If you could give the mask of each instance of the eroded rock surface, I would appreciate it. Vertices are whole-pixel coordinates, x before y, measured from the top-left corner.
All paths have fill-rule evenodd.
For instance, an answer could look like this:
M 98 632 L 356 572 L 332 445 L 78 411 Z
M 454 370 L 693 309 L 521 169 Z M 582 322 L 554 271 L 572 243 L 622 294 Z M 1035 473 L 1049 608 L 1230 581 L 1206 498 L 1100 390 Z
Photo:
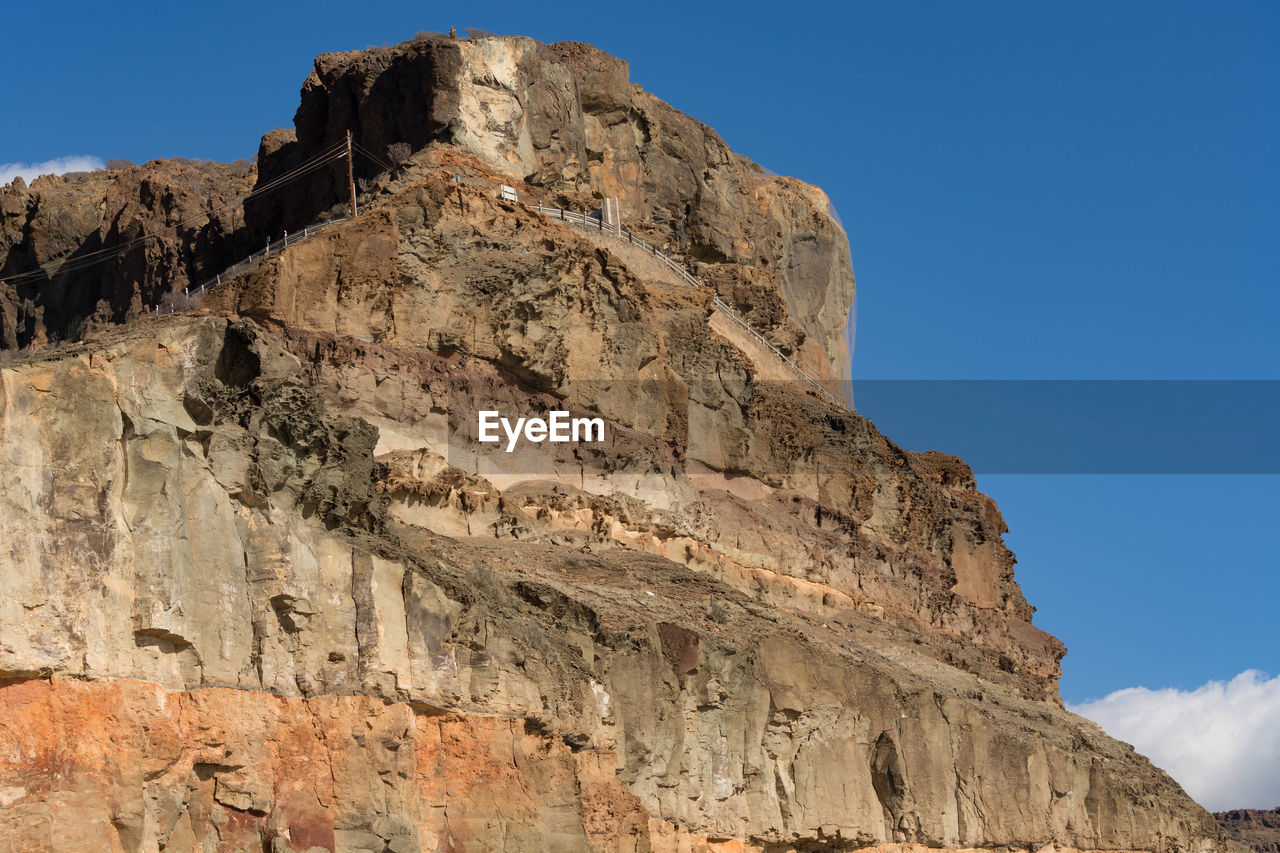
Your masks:
M 0 189 L 0 279 L 21 278 L 0 284 L 0 349 L 14 349 L 55 339 L 70 340 L 89 325 L 124 321 L 162 303 L 171 295 L 213 276 L 251 252 L 239 197 L 253 188 L 254 168 L 248 161 L 231 164 L 176 159 L 153 161 L 144 165 L 65 176 L 41 176 L 28 187 L 20 178 Z
M 588 45 L 570 42 L 546 46 L 524 37 L 463 40 L 424 38 L 391 48 L 320 56 L 303 88 L 293 136 L 282 131 L 263 137 L 260 182 L 266 182 L 343 139 L 348 129 L 377 155 L 398 142 L 417 149 L 441 145 L 470 156 L 538 198 L 583 210 L 598 208 L 602 197 L 619 197 L 625 224 L 676 247 L 723 296 L 821 378 L 849 379 L 845 328 L 854 285 L 846 237 L 821 189 L 772 174 L 730 150 L 711 128 L 681 113 L 629 81 L 627 64 Z M 250 223 L 261 233 L 300 228 L 343 196 L 345 175 L 331 169 L 310 182 L 305 203 L 271 197 L 249 209 Z M 381 167 L 365 161 L 362 173 L 372 177 Z
M 503 486 L 448 464 L 427 428 L 463 382 L 528 393 L 487 360 L 291 329 L 278 336 L 244 320 L 164 319 L 3 373 L 4 466 L 17 477 L 3 499 L 6 562 L 0 668 L 17 682 L 0 692 L 14 731 L 36 737 L 64 689 L 91 705 L 121 703 L 118 734 L 95 733 L 123 766 L 138 766 L 159 722 L 134 720 L 139 703 L 163 705 L 173 758 L 147 757 L 172 770 L 136 779 L 61 767 L 85 742 L 57 730 L 35 745 L 18 740 L 1 784 L 28 828 L 48 825 L 55 850 L 59 821 L 115 827 L 122 851 L 216 837 L 219 850 L 282 836 L 283 828 L 339 849 L 429 848 L 447 825 L 453 849 L 530 849 L 529 833 L 553 833 L 551 848 L 611 849 L 620 826 L 660 850 L 647 816 L 660 816 L 691 836 L 801 847 L 810 840 L 846 847 L 896 840 L 948 846 L 1057 840 L 1080 847 L 1156 849 L 1166 837 L 1200 848 L 1213 827 L 1161 772 L 1053 702 L 1052 671 L 1061 649 L 1026 623 L 1027 609 L 999 569 L 965 589 L 1006 609 L 969 604 L 939 550 L 963 547 L 899 516 L 859 525 L 795 482 L 768 485 L 779 473 L 729 478 L 634 427 L 619 424 L 611 450 L 580 460 L 576 478 L 512 477 Z M 900 456 L 853 414 L 833 414 L 787 390 L 758 390 L 764 413 L 771 393 L 791 394 L 790 407 L 862 437 L 841 449 L 851 465 L 923 512 L 964 520 L 960 502 L 971 493 L 976 528 L 999 518 L 952 463 Z M 491 814 L 468 823 L 478 800 L 427 747 L 446 714 L 485 757 L 498 748 L 473 731 L 490 714 L 509 720 L 532 755 L 556 754 L 546 782 L 509 758 L 505 783 L 486 777 L 493 808 L 512 809 L 496 835 Z M 282 749 L 316 753 L 312 738 L 342 740 L 349 765 L 368 775 L 391 752 L 394 795 L 382 783 L 360 796 L 298 794 L 293 787 L 336 784 L 329 764 L 270 763 Z M 493 784 L 539 791 L 562 785 L 566 796 L 518 808 Z M 231 704 L 183 715 L 190 690 Z M 779 554 L 827 553 L 829 576 Z M 392 412 L 401 428 L 386 447 L 373 424 Z M 607 801 L 607 821 L 581 800 L 590 785 Z M 316 734 L 315 707 L 337 716 L 336 732 Z M 375 732 L 370 706 L 397 722 Z M 579 778 L 582 752 L 594 755 L 590 780 Z
M 1280 808 L 1268 810 L 1252 809 L 1239 809 L 1214 814 L 1215 818 L 1231 838 L 1256 853 L 1280 853 Z
M 836 240 L 818 194 L 762 176 L 757 219 L 738 208 L 743 193 L 705 190 L 756 174 L 709 132 L 626 83 L 625 65 L 585 46 L 425 39 L 390 50 L 322 57 L 305 89 L 295 139 L 277 133 L 264 140 L 264 176 L 359 116 L 363 138 L 404 137 L 419 149 L 400 174 L 380 176 L 359 219 L 323 231 L 210 294 L 203 312 L 154 317 L 0 369 L 0 793 L 0 850 L 405 850 L 788 851 L 996 847 L 1171 851 L 1224 850 L 1218 826 L 1159 769 L 1061 706 L 1056 685 L 1063 645 L 1039 630 L 1015 580 L 1002 517 L 959 459 L 901 450 L 859 415 L 828 404 L 731 331 L 706 292 L 672 281 L 642 256 L 495 197 L 498 182 L 521 180 L 526 192 L 623 195 L 647 223 L 704 248 L 703 274 L 725 289 L 735 267 L 760 286 L 764 306 L 816 360 L 839 356 L 814 306 L 848 297 L 841 261 L 802 263 L 813 310 L 798 308 L 777 265 L 796 234 L 767 219 L 778 208 Z M 607 422 L 602 444 L 530 445 L 511 455 L 473 440 L 480 406 L 526 415 L 558 407 Z M 743 234 L 767 248 L 736 265 L 704 249 Z M 662 172 L 684 162 L 704 171 L 687 182 Z M 387 107 L 398 98 L 415 105 L 394 126 Z M 669 128 L 644 142 L 639 126 Z

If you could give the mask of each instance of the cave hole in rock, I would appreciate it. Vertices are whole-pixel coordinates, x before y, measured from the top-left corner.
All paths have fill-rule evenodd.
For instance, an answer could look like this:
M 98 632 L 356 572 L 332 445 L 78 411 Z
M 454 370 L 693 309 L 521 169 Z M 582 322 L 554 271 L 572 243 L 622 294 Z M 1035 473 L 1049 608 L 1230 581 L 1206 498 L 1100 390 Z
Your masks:
M 894 741 L 888 732 L 883 732 L 878 738 L 871 752 L 871 773 L 874 790 L 889 818 L 891 832 L 898 816 L 904 811 L 907 795 L 907 787 L 899 751 Z

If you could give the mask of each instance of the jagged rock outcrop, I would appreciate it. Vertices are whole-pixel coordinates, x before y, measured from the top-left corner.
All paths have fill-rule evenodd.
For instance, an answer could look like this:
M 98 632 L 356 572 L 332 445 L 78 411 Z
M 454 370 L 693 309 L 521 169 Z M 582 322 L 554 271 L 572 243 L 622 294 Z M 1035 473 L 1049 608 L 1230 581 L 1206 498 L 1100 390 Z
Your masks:
M 1056 685 L 1063 645 L 1039 630 L 1014 578 L 1001 515 L 957 458 L 901 450 L 864 419 L 777 375 L 772 353 L 736 337 L 707 293 L 667 279 L 641 255 L 496 198 L 496 184 L 518 174 L 541 192 L 584 193 L 631 162 L 642 172 L 666 156 L 639 144 L 575 172 L 567 141 L 539 142 L 535 94 L 574 90 L 583 128 L 616 110 L 625 124 L 667 109 L 625 82 L 625 67 L 591 49 L 498 38 L 459 43 L 425 39 L 392 50 L 321 58 L 304 94 L 296 141 L 264 142 L 264 174 L 341 127 L 343 103 L 376 119 L 397 96 L 434 129 L 403 173 L 379 178 L 359 219 L 324 230 L 208 295 L 204 311 L 151 318 L 0 368 L 0 561 L 0 848 L 31 850 L 406 850 L 787 851 L 992 847 L 1172 851 L 1224 851 L 1218 826 L 1159 769 L 1061 706 Z M 605 441 L 505 450 L 475 441 L 480 407 L 527 415 L 558 408 L 605 421 Z M 723 199 L 683 218 L 656 194 L 635 202 L 653 224 L 711 240 L 716 215 L 747 231 L 765 227 Z M 510 61 L 511 76 L 477 107 L 477 77 Z M 742 266 L 791 310 L 783 279 L 756 263 Z M 511 127 L 529 128 L 534 160 L 508 159 Z M 818 194 L 796 191 L 790 222 L 821 214 Z M 826 359 L 836 351 L 801 311 L 794 324 Z M 813 305 L 840 296 L 843 279 L 815 274 Z M 795 189 L 769 178 L 761 210 Z M 513 90 L 523 113 L 489 126 Z M 720 146 L 707 129 L 661 137 Z M 732 156 L 713 176 L 751 173 Z M 765 232 L 772 265 L 789 250 Z
M 431 415 L 463 381 L 530 394 L 488 361 L 290 330 L 281 338 L 250 323 L 211 319 L 153 320 L 110 339 L 3 371 L 3 467 L 15 476 L 0 505 L 8 549 L 0 618 L 0 669 L 14 684 L 0 690 L 6 720 L 0 775 L 16 837 L 55 850 L 64 832 L 109 832 L 114 850 L 209 842 L 224 850 L 282 837 L 290 849 L 430 849 L 443 836 L 457 849 L 664 849 L 647 815 L 675 821 L 684 836 L 800 847 L 819 840 L 838 849 L 894 840 L 948 846 L 1058 841 L 1083 848 L 1158 849 L 1169 840 L 1201 850 L 1213 826 L 1160 771 L 1043 696 L 1053 678 L 992 649 L 972 612 L 947 630 L 929 630 L 924 614 L 892 609 L 894 574 L 906 594 L 917 571 L 920 601 L 946 599 L 954 616 L 967 612 L 955 573 L 931 549 L 962 547 L 927 535 L 966 516 L 955 508 L 973 489 L 962 468 L 896 452 L 856 417 L 792 399 L 811 419 L 843 421 L 848 463 L 934 519 L 918 526 L 899 515 L 858 529 L 825 502 L 744 474 L 736 485 L 619 423 L 615 444 L 569 482 L 539 476 L 502 488 L 444 464 L 427 431 Z M 889 559 L 865 567 L 883 585 L 858 592 L 859 577 L 793 579 L 782 564 L 749 565 L 742 537 L 769 519 L 779 547 L 813 538 L 835 553 L 868 551 Z M 1016 587 L 996 573 L 965 594 L 1008 598 Z M 393 412 L 401 431 L 387 442 L 371 424 Z M 499 784 L 540 792 L 530 803 L 512 802 Z M 995 509 L 979 498 L 970 524 L 992 523 Z M 489 779 L 484 794 L 460 782 L 473 773 Z M 95 772 L 113 761 L 135 775 Z
M 19 181 L 0 190 L 0 278 L 45 267 L 47 273 L 0 291 L 0 347 L 13 348 L 71 335 L 93 314 L 118 322 L 213 274 L 280 234 L 337 214 L 347 198 L 345 163 L 310 171 L 288 189 L 238 202 L 255 185 L 259 190 L 353 132 L 360 143 L 382 157 L 398 141 L 417 149 L 442 144 L 556 203 L 591 209 L 605 196 L 620 197 L 627 225 L 671 246 L 777 344 L 818 377 L 835 381 L 849 379 L 845 328 L 854 285 L 845 236 L 821 190 L 790 178 L 774 176 L 729 149 L 713 130 L 630 83 L 626 63 L 583 43 L 540 44 L 530 39 L 513 37 L 470 40 L 424 38 L 392 48 L 320 56 L 303 89 L 295 130 L 275 130 L 262 137 L 259 167 L 164 159 L 122 170 L 40 179 L 29 189 Z M 63 272 L 92 254 L 156 232 L 162 237 L 100 265 Z M 356 166 L 363 178 L 374 178 L 384 167 L 362 156 Z
M 1280 808 L 1270 810 L 1240 809 L 1213 814 L 1216 820 L 1233 840 L 1258 853 L 1280 853 Z
M 817 583 L 926 626 L 952 632 L 962 644 L 989 645 L 995 655 L 984 667 L 998 677 L 1002 655 L 1037 678 L 1026 690 L 1035 696 L 1054 693 L 1061 646 L 1029 625 L 1031 612 L 1012 578 L 1012 558 L 998 542 L 1003 526 L 990 501 L 975 493 L 971 474 L 950 460 L 917 458 L 922 470 L 908 486 L 879 484 L 870 469 L 852 470 L 848 458 L 858 444 L 876 446 L 886 468 L 899 467 L 902 453 L 866 431 L 866 421 L 804 423 L 789 411 L 788 383 L 764 383 L 757 399 L 750 399 L 753 378 L 730 345 L 707 335 L 710 307 L 705 294 L 685 288 L 649 288 L 614 256 L 568 230 L 472 188 L 460 188 L 438 172 L 343 231 L 295 248 L 211 298 L 211 304 L 293 328 L 314 328 L 360 339 L 466 353 L 510 370 L 534 389 L 594 411 L 649 437 L 654 465 L 704 465 L 707 481 L 727 490 L 718 509 L 666 523 L 718 542 L 707 554 L 695 549 L 688 559 L 749 580 L 760 568 L 795 578 L 797 587 Z M 354 411 L 384 431 L 383 447 L 432 451 L 462 467 L 470 439 L 435 435 L 431 412 L 485 408 L 465 390 L 442 379 L 436 396 L 419 398 L 408 379 L 393 378 L 383 390 L 392 407 L 358 406 Z M 938 569 L 862 548 L 869 532 L 891 527 L 900 543 L 944 561 L 953 579 L 928 580 Z M 649 498 L 660 512 L 685 516 L 696 490 L 686 476 L 661 484 L 663 495 Z M 582 461 L 524 463 L 503 458 L 484 461 L 525 479 L 552 478 L 560 467 L 578 472 Z M 786 492 L 761 506 L 742 506 L 724 472 Z M 823 521 L 830 534 L 815 544 L 809 524 L 787 532 L 764 520 L 779 509 L 788 517 Z M 329 380 L 334 394 L 350 396 L 367 378 L 340 373 Z M 547 403 L 504 396 L 499 408 L 537 411 Z M 964 487 L 941 506 L 931 485 L 952 480 Z M 625 473 L 607 469 L 599 472 L 604 490 Z M 935 599 L 934 584 L 959 589 L 959 596 Z M 663 456 L 662 445 L 676 445 L 678 457 Z
M 628 227 L 650 230 L 681 249 L 729 303 L 740 306 L 760 328 L 822 378 L 849 379 L 849 358 L 844 333 L 854 287 L 846 237 L 821 190 L 796 180 L 774 176 L 729 149 L 713 130 L 629 82 L 627 64 L 588 45 L 570 42 L 546 46 L 526 37 L 471 39 L 423 38 L 391 48 L 319 56 L 303 88 L 294 133 L 268 133 L 260 150 L 260 181 L 265 183 L 343 139 L 347 129 L 377 155 L 399 141 L 417 149 L 440 144 L 469 155 L 511 180 L 565 206 L 598 207 L 600 197 L 618 196 Z M 250 223 L 260 234 L 299 229 L 345 194 L 345 173 L 322 171 L 309 185 L 305 203 L 271 197 L 249 208 Z M 360 168 L 370 177 L 381 168 L 366 160 Z
M 250 251 L 239 198 L 250 190 L 255 179 L 252 163 L 229 164 L 178 159 L 153 161 L 144 165 L 63 176 L 41 176 L 28 187 L 21 178 L 0 189 L 0 280 L 22 275 L 17 281 L 0 283 L 0 349 L 12 349 L 57 339 L 72 340 L 86 323 L 121 322 L 163 302 L 170 295 L 216 274 Z M 157 239 L 134 242 L 152 233 Z

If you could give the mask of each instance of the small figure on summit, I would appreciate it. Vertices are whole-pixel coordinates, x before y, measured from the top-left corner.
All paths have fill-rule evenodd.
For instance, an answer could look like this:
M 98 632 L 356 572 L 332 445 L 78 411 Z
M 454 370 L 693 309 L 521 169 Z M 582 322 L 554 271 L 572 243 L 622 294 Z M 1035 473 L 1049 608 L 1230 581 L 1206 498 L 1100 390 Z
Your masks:
M 455 40 L 458 38 L 457 34 L 456 27 L 451 26 L 449 32 L 450 38 Z

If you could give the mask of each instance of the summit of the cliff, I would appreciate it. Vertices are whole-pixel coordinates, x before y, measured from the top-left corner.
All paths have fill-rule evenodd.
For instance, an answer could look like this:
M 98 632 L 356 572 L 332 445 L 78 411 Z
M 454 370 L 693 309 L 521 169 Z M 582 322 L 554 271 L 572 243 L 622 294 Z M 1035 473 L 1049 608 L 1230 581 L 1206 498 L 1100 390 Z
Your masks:
M 320 56 L 302 87 L 294 132 L 265 136 L 259 154 L 259 183 L 267 183 L 344 138 L 348 130 L 370 151 L 380 154 L 400 143 L 415 151 L 439 145 L 469 155 L 556 206 L 598 207 L 603 197 L 616 197 L 629 228 L 651 229 L 687 257 L 728 302 L 740 306 L 820 378 L 842 380 L 850 376 L 845 329 L 855 290 L 847 239 L 821 190 L 794 179 L 774 176 L 737 154 L 707 125 L 684 114 L 629 81 L 627 64 L 589 45 L 573 42 L 545 45 L 525 37 L 423 38 L 389 48 Z M 343 195 L 344 174 L 321 175 L 285 203 L 270 198 L 248 209 L 250 224 L 258 234 L 299 228 Z M 358 174 L 373 179 L 383 167 L 369 160 L 358 165 Z

